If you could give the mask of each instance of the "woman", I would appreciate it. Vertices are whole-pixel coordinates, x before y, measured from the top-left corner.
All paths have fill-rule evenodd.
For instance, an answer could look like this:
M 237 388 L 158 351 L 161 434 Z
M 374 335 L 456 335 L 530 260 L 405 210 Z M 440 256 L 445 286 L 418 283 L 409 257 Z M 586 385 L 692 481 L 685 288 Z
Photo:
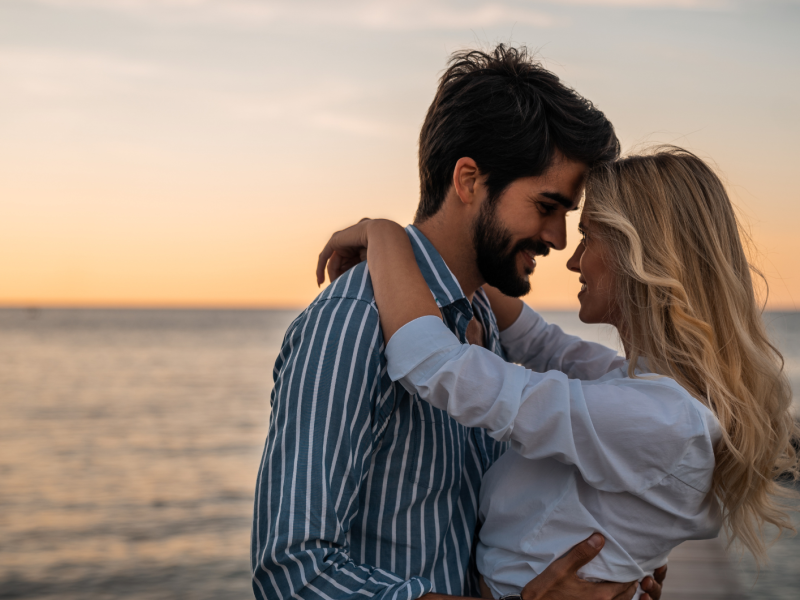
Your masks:
M 567 549 L 597 530 L 607 536 L 604 550 L 582 571 L 582 577 L 625 582 L 651 573 L 682 540 L 715 537 L 722 525 L 759 559 L 765 554 L 760 530 L 764 522 L 790 529 L 787 513 L 776 498 L 790 495 L 774 481 L 782 472 L 798 476 L 797 458 L 790 441 L 798 429 L 790 414 L 791 394 L 780 355 L 765 334 L 733 209 L 721 182 L 701 160 L 682 149 L 670 148 L 645 156 L 633 156 L 590 172 L 581 222 L 583 238 L 567 267 L 580 274 L 581 321 L 612 324 L 618 329 L 627 360 L 610 361 L 596 346 L 564 334 L 517 300 L 489 292 L 501 329 L 508 358 L 529 368 L 511 364 L 477 346 L 462 345 L 440 321 L 439 312 L 418 269 L 405 233 L 395 223 L 366 221 L 333 236 L 322 256 L 323 262 L 335 251 L 366 246 L 391 377 L 464 425 L 486 427 L 495 438 L 511 442 L 512 449 L 487 472 L 481 493 L 482 528 L 476 557 L 487 597 L 515 593 Z

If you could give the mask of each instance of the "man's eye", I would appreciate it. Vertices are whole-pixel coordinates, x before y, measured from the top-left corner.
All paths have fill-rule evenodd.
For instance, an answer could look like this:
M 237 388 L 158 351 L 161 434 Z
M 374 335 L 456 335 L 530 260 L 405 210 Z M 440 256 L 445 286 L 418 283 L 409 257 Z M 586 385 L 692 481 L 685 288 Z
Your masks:
M 539 211 L 544 215 L 549 215 L 556 211 L 557 207 L 553 204 L 539 202 L 538 205 Z

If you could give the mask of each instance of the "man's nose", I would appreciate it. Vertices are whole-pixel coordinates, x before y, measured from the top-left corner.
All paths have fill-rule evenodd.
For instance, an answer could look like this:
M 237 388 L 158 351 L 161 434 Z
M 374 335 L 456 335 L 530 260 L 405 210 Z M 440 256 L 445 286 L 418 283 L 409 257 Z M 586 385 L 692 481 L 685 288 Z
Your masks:
M 563 217 L 558 219 L 554 219 L 549 222 L 542 234 L 541 238 L 550 248 L 557 250 L 563 250 L 566 246 L 567 241 L 566 226 L 566 221 Z

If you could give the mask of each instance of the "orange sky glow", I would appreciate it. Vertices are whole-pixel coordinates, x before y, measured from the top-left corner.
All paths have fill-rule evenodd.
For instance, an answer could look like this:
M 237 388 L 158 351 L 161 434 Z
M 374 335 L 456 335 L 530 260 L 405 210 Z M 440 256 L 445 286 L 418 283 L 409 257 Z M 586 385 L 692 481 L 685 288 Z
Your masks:
M 800 238 L 793 229 L 800 218 L 800 196 L 794 175 L 800 162 L 800 123 L 794 106 L 800 94 L 800 7 L 795 2 L 590 0 L 567 2 L 452 2 L 367 3 L 343 0 L 334 15 L 324 3 L 191 0 L 62 0 L 8 1 L 0 9 L 0 306 L 198 306 L 301 307 L 319 293 L 313 277 L 316 256 L 331 232 L 368 215 L 410 223 L 418 198 L 415 139 L 450 51 L 502 41 L 529 45 L 563 80 L 596 103 L 615 124 L 625 151 L 663 142 L 684 146 L 714 163 L 755 241 L 754 263 L 768 276 L 770 309 L 796 310 L 800 304 Z M 527 301 L 540 308 L 576 308 L 579 283 L 564 266 L 577 240 L 577 215 L 570 217 L 569 248 L 541 260 Z

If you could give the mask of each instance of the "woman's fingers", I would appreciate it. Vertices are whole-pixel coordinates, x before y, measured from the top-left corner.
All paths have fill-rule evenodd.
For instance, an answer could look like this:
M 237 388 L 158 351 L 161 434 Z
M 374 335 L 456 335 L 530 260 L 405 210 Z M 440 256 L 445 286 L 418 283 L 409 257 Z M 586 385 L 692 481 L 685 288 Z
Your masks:
M 325 271 L 327 271 L 328 277 L 331 283 L 346 272 L 367 258 L 367 253 L 366 248 L 355 249 L 349 248 L 339 251 L 333 249 L 330 242 L 319 256 L 317 268 L 317 282 L 320 286 L 325 280 Z
M 327 271 L 330 282 L 334 281 L 343 274 L 361 262 L 367 259 L 367 250 L 369 238 L 368 231 L 373 230 L 376 225 L 370 225 L 371 218 L 364 218 L 357 224 L 336 232 L 331 237 L 319 255 L 316 271 L 316 278 L 319 287 L 325 280 L 325 272 Z M 390 221 L 378 220 L 373 222 L 381 226 L 389 224 L 402 230 L 402 227 Z M 372 235 L 383 235 L 376 231 Z
M 342 256 L 338 252 L 334 251 L 328 262 L 327 269 L 329 279 L 331 283 L 334 281 L 347 270 Z
M 367 243 L 366 228 L 370 219 L 364 218 L 357 224 L 340 231 L 334 233 L 318 257 L 316 275 L 318 286 L 324 283 L 326 269 L 331 282 L 366 258 L 366 247 Z
M 321 286 L 325 279 L 325 268 L 330 258 L 335 253 L 331 244 L 332 237 L 325 246 L 319 256 L 316 272 L 316 275 L 318 286 Z

